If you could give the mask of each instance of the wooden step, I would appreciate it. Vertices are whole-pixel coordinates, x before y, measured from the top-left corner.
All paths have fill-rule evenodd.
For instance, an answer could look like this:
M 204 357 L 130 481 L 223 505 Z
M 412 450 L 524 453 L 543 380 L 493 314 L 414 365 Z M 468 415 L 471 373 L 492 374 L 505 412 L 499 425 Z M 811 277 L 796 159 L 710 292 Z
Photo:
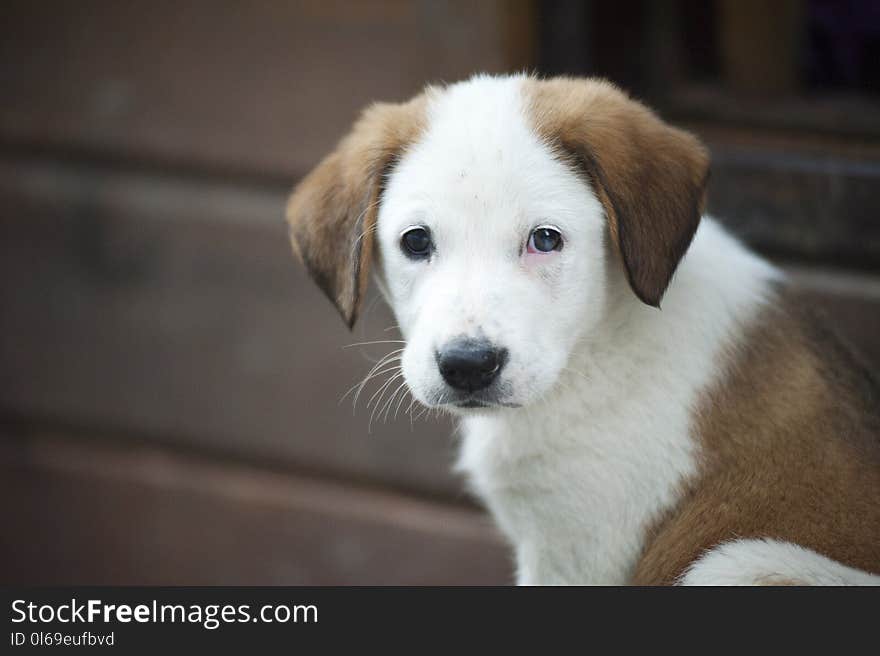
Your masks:
M 193 585 L 354 585 L 503 584 L 512 581 L 511 558 L 487 517 L 478 511 L 363 486 L 238 464 L 120 439 L 103 440 L 20 430 L 0 433 L 0 509 L 4 539 L 0 540 L 0 579 L 4 584 Z

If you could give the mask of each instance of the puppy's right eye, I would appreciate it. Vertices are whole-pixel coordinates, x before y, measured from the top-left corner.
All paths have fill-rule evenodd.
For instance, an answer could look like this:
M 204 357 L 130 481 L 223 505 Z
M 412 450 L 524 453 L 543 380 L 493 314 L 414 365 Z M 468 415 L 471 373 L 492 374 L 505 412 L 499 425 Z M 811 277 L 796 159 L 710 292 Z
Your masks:
M 426 228 L 420 227 L 414 227 L 405 231 L 401 238 L 401 246 L 404 254 L 413 259 L 422 259 L 426 258 L 430 255 L 432 248 L 432 243 L 430 234 Z

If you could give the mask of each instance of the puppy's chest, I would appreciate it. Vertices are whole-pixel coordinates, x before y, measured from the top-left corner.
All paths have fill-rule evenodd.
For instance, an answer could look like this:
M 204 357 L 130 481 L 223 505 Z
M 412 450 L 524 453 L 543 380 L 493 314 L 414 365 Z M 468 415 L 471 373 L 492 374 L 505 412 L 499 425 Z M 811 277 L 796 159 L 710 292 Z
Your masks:
M 694 455 L 686 421 L 676 421 L 659 436 L 648 424 L 615 421 L 613 416 L 597 416 L 591 422 L 573 421 L 544 432 L 529 423 L 517 425 L 484 419 L 465 422 L 459 469 L 467 474 L 471 486 L 482 499 L 515 548 L 520 583 L 626 583 L 644 544 L 646 529 L 661 513 L 676 502 L 681 479 L 695 473 Z

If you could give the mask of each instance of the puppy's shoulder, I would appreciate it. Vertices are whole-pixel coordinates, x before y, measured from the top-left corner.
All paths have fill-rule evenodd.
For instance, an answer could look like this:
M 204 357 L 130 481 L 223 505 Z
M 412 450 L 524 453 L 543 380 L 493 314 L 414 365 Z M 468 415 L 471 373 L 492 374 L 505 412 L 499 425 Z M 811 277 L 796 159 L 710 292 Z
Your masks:
M 804 294 L 783 282 L 766 305 L 743 329 L 737 342 L 728 345 L 715 382 L 702 395 L 694 411 L 693 432 L 700 449 L 699 474 L 683 484 L 682 500 L 653 526 L 633 578 L 636 583 L 654 584 L 675 582 L 701 555 L 736 538 L 773 538 L 805 548 L 860 570 L 880 572 L 880 421 L 878 384 L 823 319 L 811 310 Z

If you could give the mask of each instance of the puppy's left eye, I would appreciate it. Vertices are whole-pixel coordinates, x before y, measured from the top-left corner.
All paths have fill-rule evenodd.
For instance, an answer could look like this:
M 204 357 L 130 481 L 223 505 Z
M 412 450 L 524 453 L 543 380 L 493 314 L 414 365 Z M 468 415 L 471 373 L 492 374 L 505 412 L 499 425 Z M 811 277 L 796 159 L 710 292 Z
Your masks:
M 417 226 L 409 229 L 404 232 L 401 237 L 401 247 L 405 254 L 412 259 L 422 259 L 426 258 L 430 255 L 432 246 L 432 240 L 429 231 L 423 227 Z
M 535 229 L 531 233 L 527 247 L 527 252 L 532 253 L 547 253 L 558 250 L 561 250 L 563 242 L 561 233 L 557 229 L 547 226 L 543 226 Z

